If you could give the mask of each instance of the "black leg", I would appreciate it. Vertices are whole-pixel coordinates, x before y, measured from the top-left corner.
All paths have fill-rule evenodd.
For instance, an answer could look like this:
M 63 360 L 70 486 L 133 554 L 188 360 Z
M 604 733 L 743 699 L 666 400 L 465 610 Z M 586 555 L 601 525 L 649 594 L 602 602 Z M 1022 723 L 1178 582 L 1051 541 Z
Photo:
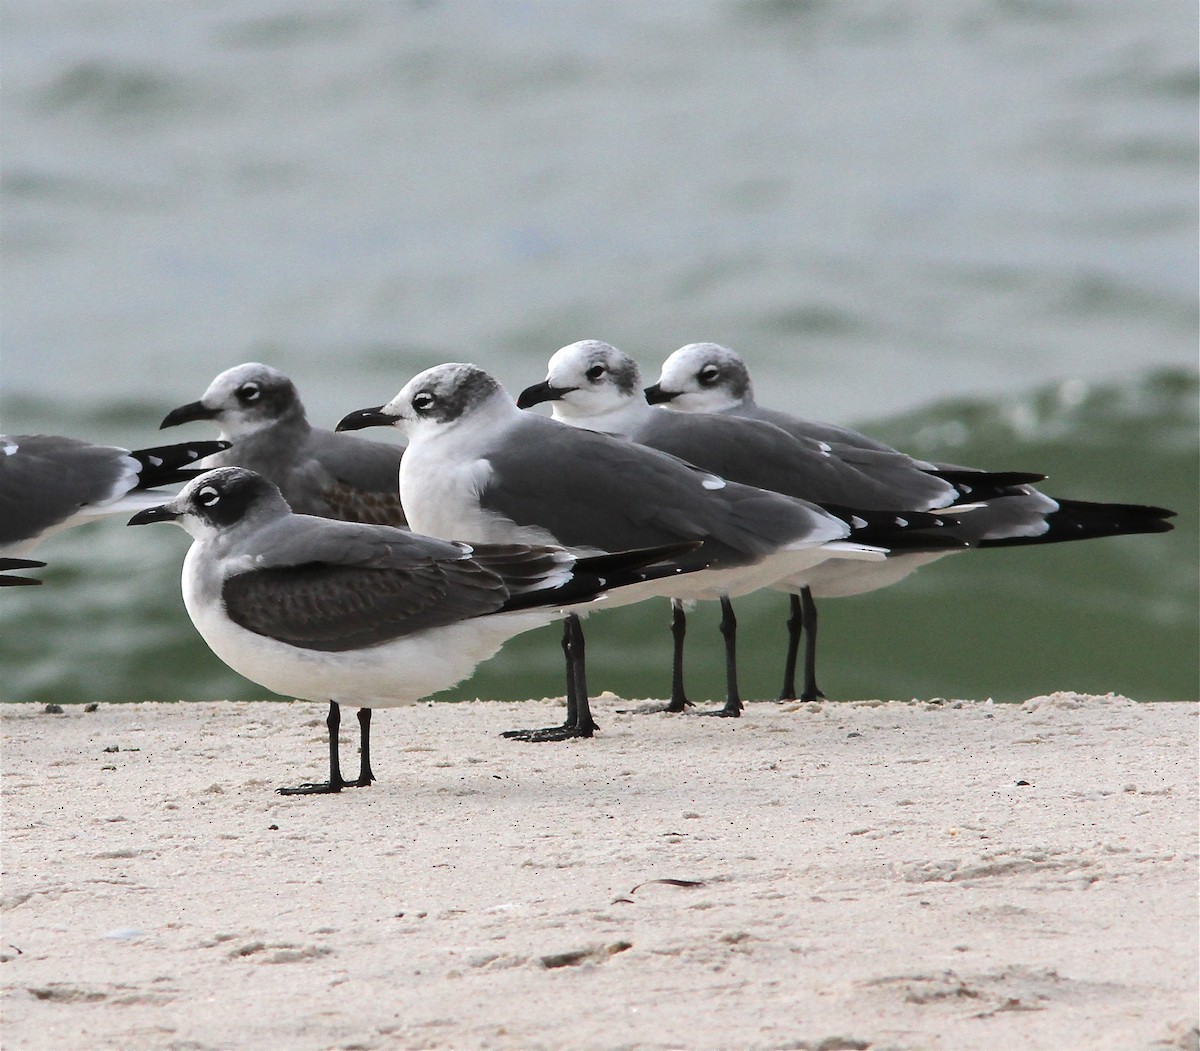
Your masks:
M 566 619 L 564 629 L 563 647 L 567 657 L 568 673 L 568 700 L 567 721 L 561 726 L 541 729 L 505 731 L 502 735 L 507 738 L 533 742 L 558 741 L 582 737 L 587 738 L 592 736 L 597 728 L 592 717 L 587 693 L 584 638 L 579 617 L 571 613 Z
M 683 679 L 684 642 L 686 635 L 686 614 L 681 600 L 672 598 L 672 618 L 671 629 L 673 640 L 673 653 L 671 695 L 666 711 L 675 713 L 683 711 L 692 704 L 686 697 Z
M 796 699 L 795 677 L 800 638 L 802 633 L 803 622 L 800 597 L 793 593 L 790 597 L 790 614 L 787 621 L 788 635 L 788 646 L 785 664 L 783 685 L 778 699 L 784 701 Z
M 737 680 L 736 655 L 736 620 L 730 600 L 723 595 L 720 600 L 722 611 L 720 630 L 725 640 L 727 697 L 725 706 L 721 709 L 701 714 L 732 718 L 739 717 L 743 707 Z
M 652 705 L 631 709 L 618 709 L 623 714 L 681 713 L 693 704 L 686 698 L 683 681 L 683 667 L 684 641 L 686 634 L 686 616 L 681 599 L 671 599 L 672 610 L 671 631 L 673 639 L 673 654 L 671 696 L 668 705 Z
M 576 693 L 576 712 L 573 721 L 569 715 L 567 728 L 573 727 L 579 737 L 592 737 L 597 728 L 591 713 L 587 687 L 585 657 L 585 642 L 580 618 L 572 613 L 567 619 L 568 628 L 571 634 L 571 652 L 573 671 L 573 677 Z
M 329 736 L 330 777 L 326 783 L 307 783 L 294 787 L 284 787 L 277 789 L 279 794 L 288 795 L 327 794 L 340 792 L 342 788 L 351 786 L 341 776 L 338 747 L 338 734 L 340 726 L 340 708 L 336 702 L 331 700 L 326 722 Z
M 357 716 L 360 728 L 360 769 L 358 779 L 355 783 L 355 787 L 368 787 L 375 779 L 371 768 L 370 757 L 370 728 L 372 712 L 371 708 L 360 708 Z
M 573 657 L 573 640 L 571 623 L 572 617 L 567 617 L 564 621 L 564 627 L 561 645 L 563 652 L 566 671 L 566 689 L 567 711 L 563 726 L 572 727 L 576 723 L 578 707 L 578 686 L 575 663 Z
M 802 610 L 805 638 L 805 671 L 804 686 L 801 701 L 818 701 L 825 696 L 817 686 L 815 672 L 815 666 L 817 631 L 817 609 L 809 588 L 805 587 L 801 589 Z

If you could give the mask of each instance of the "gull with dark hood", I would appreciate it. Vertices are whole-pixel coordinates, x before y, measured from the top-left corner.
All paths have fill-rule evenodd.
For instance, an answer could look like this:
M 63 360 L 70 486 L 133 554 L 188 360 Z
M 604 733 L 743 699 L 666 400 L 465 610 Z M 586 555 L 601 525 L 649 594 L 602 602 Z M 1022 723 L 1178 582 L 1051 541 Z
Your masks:
M 199 421 L 214 422 L 232 447 L 209 462 L 209 466 L 243 466 L 265 476 L 277 486 L 295 512 L 340 520 L 402 526 L 406 524 L 398 495 L 398 471 L 404 448 L 398 445 L 368 441 L 311 425 L 295 385 L 287 376 L 270 366 L 251 362 L 232 367 L 217 376 L 199 400 L 180 406 L 167 414 L 160 426 L 164 428 Z
M 329 701 L 329 780 L 280 791 L 286 794 L 328 793 L 371 784 L 370 737 L 371 709 L 412 703 L 464 679 L 510 637 L 551 622 L 603 598 L 607 593 L 680 571 L 670 562 L 685 549 L 678 546 L 581 559 L 557 547 L 516 544 L 468 546 L 386 526 L 341 522 L 293 513 L 274 484 L 244 468 L 219 468 L 191 481 L 175 498 L 132 517 L 131 526 L 173 521 L 195 538 L 184 561 L 182 584 L 184 603 L 195 626 L 215 654 L 239 674 L 284 696 Z M 360 769 L 355 782 L 342 778 L 337 743 L 341 704 L 359 707 Z

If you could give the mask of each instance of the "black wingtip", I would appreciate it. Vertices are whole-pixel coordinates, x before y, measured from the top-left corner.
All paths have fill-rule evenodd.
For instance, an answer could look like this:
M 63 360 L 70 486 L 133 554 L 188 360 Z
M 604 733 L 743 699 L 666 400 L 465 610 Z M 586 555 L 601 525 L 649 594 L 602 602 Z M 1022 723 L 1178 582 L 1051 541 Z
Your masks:
M 46 563 L 41 561 L 18 558 L 0 558 L 0 586 L 39 586 L 43 583 L 40 579 L 8 575 L 9 571 L 37 569 L 44 568 Z
M 1162 533 L 1172 531 L 1175 525 L 1168 520 L 1176 516 L 1176 511 L 1156 506 L 1124 504 L 1111 504 L 1057 499 L 1058 510 L 1046 515 L 1047 530 L 1038 536 L 990 539 L 982 541 L 980 546 L 993 547 L 1020 546 L 1127 535 Z
M 968 469 L 936 469 L 928 473 L 955 486 L 963 497 L 974 499 L 987 499 L 994 496 L 1007 495 L 1007 491 L 1024 486 L 1034 485 L 1045 480 L 1047 476 L 1039 473 L 1010 471 L 1000 472 L 979 471 Z
M 199 461 L 229 448 L 230 442 L 216 439 L 145 448 L 133 451 L 129 454 L 142 465 L 136 489 L 144 490 L 188 480 L 203 471 L 192 466 Z

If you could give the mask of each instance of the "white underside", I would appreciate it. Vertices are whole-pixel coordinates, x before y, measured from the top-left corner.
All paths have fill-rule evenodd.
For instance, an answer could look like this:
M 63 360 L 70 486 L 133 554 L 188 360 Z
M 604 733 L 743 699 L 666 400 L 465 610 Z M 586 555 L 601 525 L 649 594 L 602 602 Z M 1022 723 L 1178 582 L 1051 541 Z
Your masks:
M 183 597 L 192 622 L 214 653 L 237 673 L 281 695 L 312 700 L 328 700 L 359 707 L 391 707 L 415 703 L 428 695 L 455 685 L 472 674 L 477 664 L 493 656 L 507 639 L 552 622 L 561 615 L 553 608 L 489 615 L 430 630 L 378 646 L 342 652 L 326 652 L 301 649 L 245 630 L 227 618 L 219 598 L 219 582 L 203 580 L 199 571 L 201 543 L 195 543 L 184 562 Z
M 893 585 L 899 582 L 921 567 L 962 549 L 948 549 L 943 551 L 899 553 L 890 555 L 883 562 L 868 562 L 857 560 L 831 559 L 806 572 L 773 585 L 778 590 L 794 593 L 804 586 L 809 587 L 814 597 L 846 597 L 865 593 Z

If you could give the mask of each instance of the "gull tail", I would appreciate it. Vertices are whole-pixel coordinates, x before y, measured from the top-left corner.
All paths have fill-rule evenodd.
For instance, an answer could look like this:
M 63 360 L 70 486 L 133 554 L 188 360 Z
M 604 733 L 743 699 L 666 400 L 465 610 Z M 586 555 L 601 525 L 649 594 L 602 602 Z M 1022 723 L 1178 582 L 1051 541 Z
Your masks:
M 983 500 L 997 496 L 1012 495 L 1014 489 L 1032 485 L 1045 480 L 1045 475 L 1034 473 L 1009 471 L 1005 472 L 992 472 L 960 468 L 943 467 L 926 472 L 955 486 L 961 496 L 976 500 Z

